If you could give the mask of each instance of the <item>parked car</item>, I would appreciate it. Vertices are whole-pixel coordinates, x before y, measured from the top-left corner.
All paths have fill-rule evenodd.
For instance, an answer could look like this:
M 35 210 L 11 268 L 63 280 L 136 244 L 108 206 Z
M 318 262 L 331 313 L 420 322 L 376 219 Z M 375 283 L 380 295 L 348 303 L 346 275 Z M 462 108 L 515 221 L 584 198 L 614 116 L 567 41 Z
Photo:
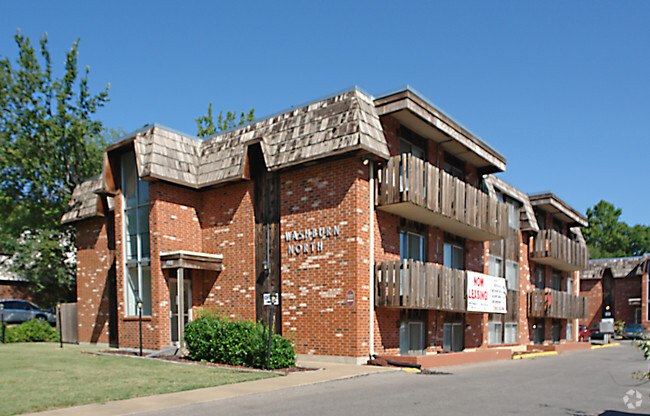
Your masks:
M 583 342 L 588 342 L 590 339 L 590 335 L 591 331 L 585 326 L 587 325 L 579 325 L 579 330 L 578 341 Z
M 51 324 L 56 324 L 56 315 L 40 308 L 35 304 L 29 301 L 23 300 L 0 300 L 0 304 L 3 307 L 2 312 L 4 322 L 19 324 L 34 319 L 40 319 L 48 322 Z
M 644 339 L 646 335 L 646 331 L 641 324 L 626 324 L 621 334 L 624 339 Z

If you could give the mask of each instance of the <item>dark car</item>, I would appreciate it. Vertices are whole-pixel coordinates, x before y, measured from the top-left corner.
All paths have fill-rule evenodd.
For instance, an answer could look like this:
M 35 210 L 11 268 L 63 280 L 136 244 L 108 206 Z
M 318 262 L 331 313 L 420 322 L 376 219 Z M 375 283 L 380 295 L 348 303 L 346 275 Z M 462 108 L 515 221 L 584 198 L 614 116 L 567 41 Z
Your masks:
M 644 327 L 640 324 L 626 324 L 621 334 L 624 339 L 644 339 L 646 334 Z
M 51 324 L 56 324 L 56 316 L 49 312 L 41 309 L 35 304 L 29 301 L 23 300 L 0 300 L 0 304 L 2 307 L 1 313 L 2 313 L 4 322 L 18 324 L 34 319 L 40 319 L 48 322 Z
M 604 335 L 605 334 L 600 331 L 600 324 L 594 324 L 589 330 L 589 339 L 592 340 L 604 340 Z

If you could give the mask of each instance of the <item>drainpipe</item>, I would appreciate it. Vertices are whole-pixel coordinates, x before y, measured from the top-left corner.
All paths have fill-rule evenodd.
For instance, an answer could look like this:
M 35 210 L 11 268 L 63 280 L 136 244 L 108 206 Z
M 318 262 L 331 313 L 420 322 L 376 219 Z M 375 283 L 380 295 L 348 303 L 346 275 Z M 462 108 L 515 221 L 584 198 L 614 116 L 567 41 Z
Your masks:
M 369 166 L 369 234 L 370 232 L 369 241 L 369 294 L 369 354 L 372 358 L 374 354 L 374 311 L 375 307 L 374 300 L 374 293 L 375 289 L 374 284 L 375 280 L 374 265 L 374 205 L 375 185 L 374 170 L 373 163 L 366 161 Z

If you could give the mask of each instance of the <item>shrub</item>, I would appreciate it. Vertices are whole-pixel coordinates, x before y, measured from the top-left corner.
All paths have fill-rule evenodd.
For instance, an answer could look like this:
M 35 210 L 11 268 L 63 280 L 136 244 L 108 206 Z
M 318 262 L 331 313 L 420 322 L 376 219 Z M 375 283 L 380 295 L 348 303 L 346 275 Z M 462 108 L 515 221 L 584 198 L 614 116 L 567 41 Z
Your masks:
M 14 327 L 6 327 L 5 342 L 9 343 L 32 342 L 54 341 L 58 341 L 59 337 L 57 331 L 46 321 L 35 319 L 23 323 Z
M 209 314 L 187 324 L 185 331 L 185 339 L 190 358 L 193 360 L 259 368 L 265 368 L 268 344 L 268 327 L 251 321 L 229 321 L 227 317 Z M 289 340 L 279 335 L 273 335 L 271 343 L 271 360 L 270 365 L 271 369 L 286 368 L 295 365 L 295 353 Z

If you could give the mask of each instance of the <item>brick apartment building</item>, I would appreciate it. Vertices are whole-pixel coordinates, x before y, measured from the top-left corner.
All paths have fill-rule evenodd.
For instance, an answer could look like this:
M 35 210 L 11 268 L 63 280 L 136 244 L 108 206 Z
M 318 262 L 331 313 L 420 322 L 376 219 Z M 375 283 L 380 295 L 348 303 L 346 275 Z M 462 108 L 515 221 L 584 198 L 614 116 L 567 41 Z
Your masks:
M 587 251 L 577 225 L 585 225 L 585 218 L 551 194 L 528 196 L 490 174 L 505 171 L 505 158 L 409 87 L 374 97 L 354 88 L 202 140 L 158 125 L 147 126 L 106 149 L 102 175 L 78 186 L 63 221 L 76 225 L 78 250 L 77 285 L 80 341 L 134 347 L 138 344 L 137 300 L 142 302 L 145 348 L 158 349 L 182 341 L 183 326 L 202 308 L 215 308 L 234 319 L 268 320 L 262 294 L 275 291 L 280 295 L 280 311 L 274 321 L 276 331 L 293 339 L 297 353 L 350 362 L 364 362 L 370 354 L 396 355 L 422 354 L 575 339 L 576 319 L 586 314 L 585 299 L 577 295 L 580 271 L 587 263 Z
M 581 276 L 581 294 L 589 299 L 589 312 L 587 317 L 579 322 L 590 328 L 604 317 L 605 309 L 608 305 L 612 318 L 629 323 L 642 324 L 646 330 L 650 330 L 650 319 L 648 306 L 649 300 L 649 293 L 650 255 L 635 257 L 603 259 L 590 260 L 587 268 Z

